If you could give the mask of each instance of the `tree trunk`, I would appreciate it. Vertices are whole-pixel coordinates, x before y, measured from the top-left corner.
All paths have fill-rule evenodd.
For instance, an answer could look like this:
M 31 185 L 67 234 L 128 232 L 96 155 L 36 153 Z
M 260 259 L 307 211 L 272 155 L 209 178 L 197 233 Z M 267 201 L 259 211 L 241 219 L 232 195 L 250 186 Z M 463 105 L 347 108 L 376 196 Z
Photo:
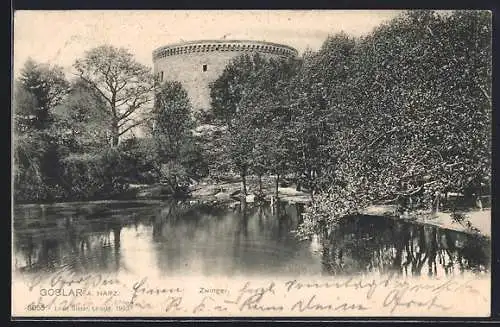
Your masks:
M 318 236 L 322 251 L 322 268 L 324 272 L 330 274 L 335 273 L 332 268 L 334 264 L 332 256 L 332 252 L 328 240 L 328 233 L 326 225 L 323 220 L 319 222 L 319 227 L 320 231 Z
M 117 121 L 113 121 L 112 126 L 112 132 L 111 130 L 112 138 L 112 146 L 114 147 L 118 145 L 119 143 L 119 132 L 118 123 Z
M 259 194 L 260 196 L 263 192 L 262 187 L 262 175 L 259 174 L 258 178 L 259 186 Z
M 275 188 L 275 196 L 277 200 L 279 197 L 279 181 L 280 175 L 278 174 L 276 175 Z
M 478 210 L 483 211 L 483 206 L 481 196 L 482 198 L 482 193 L 481 186 L 479 186 L 479 189 L 476 196 L 476 206 L 480 209 Z
M 481 198 L 479 195 L 477 198 L 476 204 L 480 211 L 483 211 L 483 207 Z
M 120 263 L 120 257 L 121 237 L 121 230 L 122 228 L 119 224 L 112 229 L 113 230 L 114 242 L 114 255 L 116 267 L 119 267 Z
M 435 212 L 438 213 L 440 212 L 440 193 L 436 193 L 435 198 L 435 204 L 436 204 L 435 208 Z
M 246 179 L 246 175 L 245 172 L 242 172 L 241 175 L 241 194 L 246 197 L 247 193 Z

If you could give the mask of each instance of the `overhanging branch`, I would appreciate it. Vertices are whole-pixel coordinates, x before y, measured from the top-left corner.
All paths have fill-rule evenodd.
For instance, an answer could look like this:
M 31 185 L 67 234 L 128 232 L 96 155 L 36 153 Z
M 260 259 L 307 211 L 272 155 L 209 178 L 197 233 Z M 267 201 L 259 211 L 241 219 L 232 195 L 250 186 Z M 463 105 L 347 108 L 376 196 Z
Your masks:
M 131 129 L 143 123 L 146 120 L 140 120 L 129 126 L 120 132 L 119 135 L 120 136 L 122 135 Z
M 83 80 L 86 82 L 93 88 L 100 93 L 101 96 L 111 105 L 113 105 L 113 102 L 101 91 L 93 81 L 83 76 L 83 73 L 79 73 L 81 74 L 72 74 L 78 76 Z

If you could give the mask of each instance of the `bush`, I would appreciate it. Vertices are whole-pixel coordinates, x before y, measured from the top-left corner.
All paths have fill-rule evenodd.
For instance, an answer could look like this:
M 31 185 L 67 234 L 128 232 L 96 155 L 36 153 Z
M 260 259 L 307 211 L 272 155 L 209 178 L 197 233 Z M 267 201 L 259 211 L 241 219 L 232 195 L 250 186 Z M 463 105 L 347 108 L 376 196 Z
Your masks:
M 127 170 L 123 159 L 118 150 L 111 148 L 100 154 L 73 154 L 67 157 L 62 160 L 62 166 L 61 183 L 65 191 L 64 197 L 68 199 L 90 199 L 98 197 L 109 197 L 121 193 L 127 189 L 126 175 L 123 173 Z
M 123 141 L 118 148 L 120 149 L 122 163 L 124 170 L 123 174 L 126 175 L 128 181 L 132 183 L 145 184 L 152 184 L 158 182 L 160 178 L 159 165 L 159 159 L 156 146 L 153 139 L 147 138 L 140 139 L 134 138 Z

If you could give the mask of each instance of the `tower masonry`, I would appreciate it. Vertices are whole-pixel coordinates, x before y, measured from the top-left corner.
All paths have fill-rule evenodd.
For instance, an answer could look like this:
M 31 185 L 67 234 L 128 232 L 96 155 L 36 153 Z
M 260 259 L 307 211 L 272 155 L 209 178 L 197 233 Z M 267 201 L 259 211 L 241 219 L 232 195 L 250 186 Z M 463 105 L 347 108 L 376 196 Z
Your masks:
M 161 82 L 168 81 L 177 81 L 181 83 L 186 90 L 195 111 L 206 110 L 210 107 L 210 93 L 209 84 L 217 79 L 222 73 L 224 69 L 231 60 L 244 53 L 258 53 L 268 58 L 285 58 L 296 57 L 298 53 L 297 50 L 289 46 L 275 43 L 260 41 L 236 40 L 201 40 L 167 45 L 159 48 L 153 51 L 153 61 L 154 73 Z

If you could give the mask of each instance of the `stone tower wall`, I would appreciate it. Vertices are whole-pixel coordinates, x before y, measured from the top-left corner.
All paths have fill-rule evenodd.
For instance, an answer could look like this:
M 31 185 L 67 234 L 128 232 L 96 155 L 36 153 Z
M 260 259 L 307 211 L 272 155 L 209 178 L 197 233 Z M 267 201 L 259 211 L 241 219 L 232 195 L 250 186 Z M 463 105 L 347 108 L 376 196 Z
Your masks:
M 153 53 L 154 73 L 163 81 L 180 81 L 188 93 L 194 110 L 207 110 L 210 106 L 210 96 L 209 83 L 216 80 L 222 73 L 224 69 L 231 60 L 244 53 L 253 53 L 257 52 L 265 57 L 284 58 L 297 56 L 297 51 L 290 47 L 283 45 L 268 42 L 246 41 L 196 41 L 169 45 L 156 49 Z

